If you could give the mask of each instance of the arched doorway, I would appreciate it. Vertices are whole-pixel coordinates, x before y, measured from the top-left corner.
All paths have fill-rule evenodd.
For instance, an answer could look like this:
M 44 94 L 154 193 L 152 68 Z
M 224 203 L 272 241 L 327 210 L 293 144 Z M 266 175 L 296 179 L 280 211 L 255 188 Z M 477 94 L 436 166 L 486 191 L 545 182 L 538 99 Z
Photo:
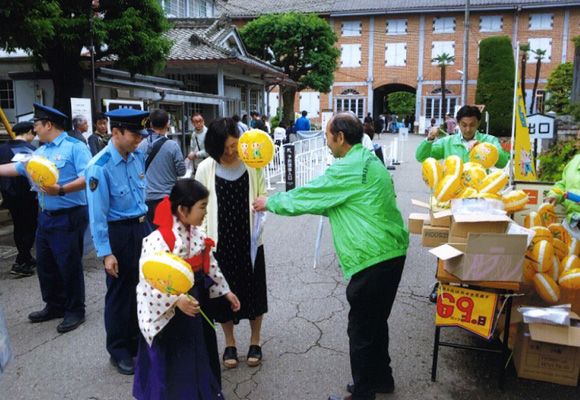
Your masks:
M 411 93 L 416 94 L 416 90 L 414 87 L 404 84 L 394 83 L 386 84 L 374 89 L 373 100 L 373 116 L 377 116 L 381 114 L 385 115 L 391 113 L 388 103 L 388 94 L 396 92 L 407 92 Z

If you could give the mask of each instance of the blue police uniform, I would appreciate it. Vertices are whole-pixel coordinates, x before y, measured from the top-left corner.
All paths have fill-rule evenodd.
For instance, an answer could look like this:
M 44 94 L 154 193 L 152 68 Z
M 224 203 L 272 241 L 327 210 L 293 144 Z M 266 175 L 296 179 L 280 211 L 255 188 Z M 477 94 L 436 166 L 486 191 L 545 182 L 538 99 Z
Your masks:
M 152 230 L 145 217 L 147 210 L 145 202 L 145 156 L 139 149 L 124 158 L 111 140 L 106 147 L 89 162 L 86 174 L 91 232 L 98 256 L 102 257 L 112 254 L 116 257 L 118 264 L 118 278 L 106 274 L 107 291 L 105 299 L 105 325 L 107 336 L 107 349 L 114 361 L 118 362 L 129 359 L 137 354 L 139 333 L 135 290 L 139 280 L 139 263 L 142 241 Z M 118 116 L 112 112 L 107 114 L 111 119 L 111 125 L 115 126 Z M 142 118 L 149 113 L 140 112 L 136 117 Z M 122 124 L 127 129 L 134 130 Z
M 37 272 L 43 300 L 47 303 L 46 311 L 53 316 L 64 314 L 65 319 L 70 316 L 84 321 L 85 311 L 85 289 L 82 263 L 83 243 L 83 236 L 88 223 L 87 200 L 85 190 L 58 196 L 40 195 L 42 206 L 38 216 L 38 226 L 36 237 Z M 35 151 L 34 155 L 42 156 L 53 162 L 60 172 L 57 184 L 62 186 L 84 176 L 86 166 L 91 157 L 86 145 L 63 132 L 51 142 L 46 144 Z M 64 115 L 53 109 L 35 104 L 35 118 L 51 120 L 55 111 L 59 114 L 57 119 Z M 19 174 L 27 176 L 25 165 L 20 161 L 14 165 Z

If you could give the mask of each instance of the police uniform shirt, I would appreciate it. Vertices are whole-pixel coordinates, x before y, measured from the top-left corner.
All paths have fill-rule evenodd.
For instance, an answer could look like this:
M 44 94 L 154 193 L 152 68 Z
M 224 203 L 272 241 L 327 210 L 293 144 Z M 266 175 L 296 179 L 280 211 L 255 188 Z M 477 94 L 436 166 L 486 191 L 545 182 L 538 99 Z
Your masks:
M 66 132 L 63 132 L 51 142 L 47 143 L 36 150 L 33 154 L 44 157 L 54 163 L 59 172 L 59 178 L 57 184 L 62 186 L 75 180 L 80 177 L 84 176 L 86 167 L 91 157 L 90 151 L 86 145 L 76 139 L 69 137 Z M 85 191 L 81 190 L 72 193 L 68 193 L 64 196 L 44 196 L 44 210 L 52 211 L 79 206 L 87 205 L 87 199 Z M 21 162 L 17 162 L 15 166 L 18 173 L 24 176 L 28 176 L 25 165 Z
M 100 257 L 112 254 L 108 231 L 108 222 L 122 220 L 142 216 L 148 211 L 145 202 L 145 190 L 146 186 L 145 171 L 145 155 L 139 150 L 128 154 L 127 161 L 122 157 L 111 140 L 106 147 L 89 162 L 86 173 L 87 189 L 89 204 L 89 211 L 91 231 L 98 256 Z

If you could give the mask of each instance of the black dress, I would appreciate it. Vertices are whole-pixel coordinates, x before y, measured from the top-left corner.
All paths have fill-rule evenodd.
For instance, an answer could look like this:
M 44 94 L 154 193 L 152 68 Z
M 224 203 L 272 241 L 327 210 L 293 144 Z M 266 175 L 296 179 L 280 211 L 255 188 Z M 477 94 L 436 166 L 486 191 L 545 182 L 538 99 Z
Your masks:
M 243 319 L 253 320 L 267 312 L 267 295 L 264 252 L 262 245 L 258 249 L 254 269 L 252 266 L 250 252 L 251 233 L 250 231 L 249 176 L 246 170 L 237 180 L 229 180 L 216 176 L 215 186 L 218 209 L 218 244 L 215 256 L 232 292 L 236 294 L 241 304 L 241 309 L 237 312 L 232 312 L 229 303 L 222 298 L 215 299 L 220 303 L 213 310 L 213 316 L 217 322 L 223 323 L 232 321 L 236 324 Z

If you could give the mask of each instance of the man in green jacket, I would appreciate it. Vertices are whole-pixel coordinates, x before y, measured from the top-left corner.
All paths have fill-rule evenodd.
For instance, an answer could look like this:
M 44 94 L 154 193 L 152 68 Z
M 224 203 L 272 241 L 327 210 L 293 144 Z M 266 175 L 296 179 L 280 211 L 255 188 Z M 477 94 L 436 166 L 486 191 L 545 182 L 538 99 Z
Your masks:
M 346 389 L 353 394 L 344 399 L 375 399 L 375 393 L 391 393 L 394 389 L 394 383 L 388 350 L 388 320 L 401 277 L 409 241 L 408 232 L 396 204 L 396 198 L 390 174 L 376 156 L 361 145 L 363 126 L 353 113 L 338 113 L 328 122 L 326 134 L 327 143 L 334 156 L 340 159 L 328 168 L 324 174 L 304 185 L 285 193 L 277 193 L 267 198 L 261 195 L 253 202 L 255 211 L 269 211 L 280 215 L 293 216 L 305 214 L 323 215 L 329 217 L 336 251 L 346 280 L 350 278 L 346 293 L 350 305 L 348 329 L 351 369 L 354 382 L 348 384 Z M 330 400 L 339 400 L 343 397 L 330 396 Z
M 431 130 L 428 135 L 427 139 L 421 142 L 416 151 L 416 157 L 417 161 L 422 162 L 427 158 L 432 157 L 438 160 L 447 158 L 452 155 L 457 155 L 465 162 L 470 162 L 469 153 L 474 146 L 479 143 L 491 143 L 498 149 L 499 157 L 495 167 L 502 168 L 506 166 L 510 158 L 510 154 L 502 149 L 499 141 L 496 137 L 482 133 L 477 131 L 481 120 L 481 112 L 476 106 L 466 105 L 461 108 L 457 113 L 456 118 L 461 134 L 453 134 L 435 141 L 437 130 Z

